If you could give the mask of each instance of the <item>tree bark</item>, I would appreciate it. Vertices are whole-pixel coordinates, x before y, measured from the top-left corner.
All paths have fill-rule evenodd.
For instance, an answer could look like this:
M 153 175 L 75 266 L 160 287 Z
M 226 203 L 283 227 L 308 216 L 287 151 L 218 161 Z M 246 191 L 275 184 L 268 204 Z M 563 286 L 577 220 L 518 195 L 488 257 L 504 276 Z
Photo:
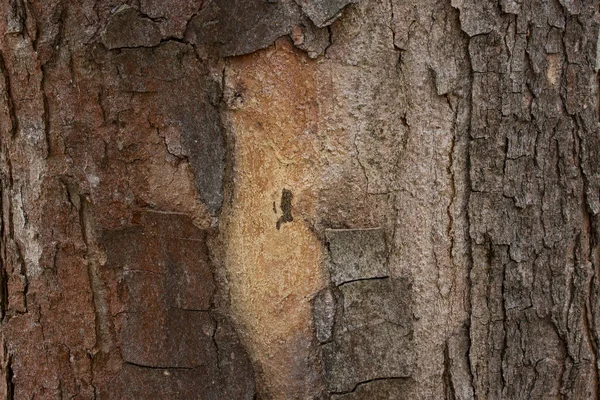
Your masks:
M 128 1 L 2 0 L 0 7 L 0 185 L 1 192 L 0 291 L 0 393 L 7 399 L 542 399 L 596 399 L 599 393 L 600 299 L 600 146 L 598 89 L 600 2 L 591 0 L 148 0 Z

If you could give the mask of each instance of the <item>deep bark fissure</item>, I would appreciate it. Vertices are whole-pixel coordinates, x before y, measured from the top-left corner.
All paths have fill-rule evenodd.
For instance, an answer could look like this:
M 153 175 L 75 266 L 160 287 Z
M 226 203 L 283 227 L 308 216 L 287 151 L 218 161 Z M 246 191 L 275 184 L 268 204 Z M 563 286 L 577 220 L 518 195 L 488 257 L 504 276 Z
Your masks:
M 9 116 L 11 124 L 10 133 L 10 137 L 14 138 L 19 128 L 18 123 L 18 119 L 16 116 L 11 84 L 10 74 L 7 68 L 3 53 L 0 50 L 0 71 L 2 74 L 4 82 L 3 84 L 5 93 L 5 100 L 7 104 L 8 108 Z M 4 143 L 3 147 L 6 148 L 7 144 L 8 143 Z
M 45 67 L 41 65 L 41 76 L 40 91 L 42 95 L 43 109 L 43 114 L 42 118 L 44 127 L 43 130 L 45 146 L 46 157 L 48 157 L 48 154 L 52 152 L 50 145 L 50 131 L 51 127 L 50 108 L 46 92 L 46 76 Z
M 168 364 L 162 365 L 148 365 L 140 364 L 128 361 L 125 361 L 124 364 L 129 365 L 140 368 L 154 370 L 168 371 L 169 370 L 181 370 L 186 371 L 193 370 L 200 367 L 200 366 L 187 367 L 175 366 L 169 366 Z
M 360 387 L 365 386 L 369 384 L 374 382 L 385 381 L 405 381 L 411 379 L 408 377 L 382 377 L 380 378 L 376 378 L 360 382 L 355 385 L 352 389 L 348 391 L 338 392 L 330 392 L 330 395 L 343 395 L 352 393 L 356 393 L 356 392 Z
M 15 400 L 14 395 L 15 390 L 14 385 L 13 379 L 12 360 L 12 355 L 8 355 L 8 359 L 5 366 L 6 370 L 5 374 L 6 378 L 6 382 L 7 390 L 6 396 L 7 400 Z
M 454 387 L 451 376 L 451 360 L 449 354 L 448 343 L 445 344 L 444 351 L 444 368 L 443 375 L 445 398 L 447 400 L 455 400 L 456 396 Z
M 82 237 L 86 247 L 85 261 L 86 261 L 94 311 L 95 315 L 96 345 L 98 349 L 105 353 L 112 349 L 113 343 L 107 304 L 106 299 L 106 291 L 100 275 L 100 249 L 97 242 L 93 220 L 92 208 L 88 195 L 76 193 L 73 195 L 77 197 L 78 204 L 79 221 L 81 228 Z

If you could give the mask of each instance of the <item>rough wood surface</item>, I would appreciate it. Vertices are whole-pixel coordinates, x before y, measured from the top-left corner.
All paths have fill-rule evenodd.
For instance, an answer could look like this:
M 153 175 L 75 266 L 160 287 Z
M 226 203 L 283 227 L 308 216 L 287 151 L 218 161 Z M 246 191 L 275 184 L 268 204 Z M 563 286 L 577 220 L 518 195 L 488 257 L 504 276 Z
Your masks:
M 598 399 L 600 328 L 600 145 L 598 92 L 600 4 L 597 0 L 146 0 L 117 2 L 106 0 L 0 0 L 0 188 L 2 216 L 0 248 L 0 395 L 7 399 L 461 399 Z

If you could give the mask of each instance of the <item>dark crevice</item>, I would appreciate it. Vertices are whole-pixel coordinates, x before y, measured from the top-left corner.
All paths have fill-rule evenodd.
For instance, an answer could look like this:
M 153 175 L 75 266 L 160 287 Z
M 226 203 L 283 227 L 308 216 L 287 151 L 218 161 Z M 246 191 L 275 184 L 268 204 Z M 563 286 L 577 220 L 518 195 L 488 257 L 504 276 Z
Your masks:
M 12 367 L 12 355 L 7 352 L 6 346 L 4 346 L 4 354 L 7 358 L 5 367 L 6 389 L 6 400 L 14 400 L 15 393 L 14 380 L 13 382 L 14 375 Z
M 326 27 L 328 35 L 328 44 L 323 50 L 323 55 L 326 59 L 327 57 L 327 52 L 329 49 L 333 44 L 333 34 L 332 29 L 330 25 L 326 26 Z
M 155 49 L 166 43 L 171 42 L 176 42 L 181 43 L 186 45 L 190 45 L 192 44 L 183 38 L 175 37 L 171 36 L 169 37 L 165 37 L 160 39 L 160 40 L 157 44 L 149 45 L 127 46 L 114 47 L 109 49 L 111 51 L 127 50 L 144 49 Z
M 155 370 L 162 370 L 160 371 L 169 370 L 193 370 L 199 367 L 201 366 L 188 367 L 172 366 L 166 365 L 162 366 L 158 365 L 148 365 L 140 364 L 128 361 L 125 361 L 124 364 L 140 368 Z
M 29 283 L 27 275 L 27 271 L 24 258 L 22 254 L 21 245 L 14 240 L 14 247 L 15 255 L 18 267 L 17 272 L 23 280 L 23 289 L 22 293 L 23 297 L 23 311 L 17 310 L 16 312 L 20 314 L 27 313 L 28 307 L 27 301 L 28 301 L 27 297 L 29 287 Z M 14 239 L 14 235 L 12 238 Z
M 113 343 L 107 309 L 105 289 L 101 280 L 99 268 L 100 263 L 99 250 L 96 240 L 91 207 L 93 207 L 88 197 L 84 194 L 79 193 L 74 187 L 69 187 L 69 197 L 74 200 L 79 216 L 79 221 L 83 240 L 85 244 L 86 248 L 85 260 L 87 265 L 89 281 L 95 317 L 96 341 L 96 346 L 104 352 L 108 352 Z
M 449 350 L 448 341 L 446 341 L 444 348 L 444 362 L 443 366 L 444 366 L 443 372 L 444 390 L 446 400 L 455 400 L 456 398 L 455 389 L 452 381 L 451 374 L 452 361 L 449 355 Z
M 50 113 L 48 97 L 46 93 L 46 76 L 47 74 L 45 66 L 41 66 L 41 75 L 40 92 L 42 96 L 43 106 L 43 116 L 42 116 L 44 127 L 44 139 L 46 147 L 44 152 L 45 154 L 45 158 L 47 158 L 51 152 L 50 142 Z
M 502 266 L 502 278 L 500 290 L 502 305 L 502 346 L 500 350 L 500 373 L 502 385 L 502 392 L 503 394 L 508 386 L 508 382 L 505 375 L 506 373 L 505 367 L 508 363 L 507 357 L 508 341 L 508 336 L 507 332 L 508 328 L 507 303 L 507 288 L 506 290 L 507 273 L 508 267 L 504 260 L 501 260 Z M 508 246 L 504 251 L 510 256 L 510 246 Z M 491 263 L 490 266 L 493 268 Z
M 163 16 L 157 17 L 152 17 L 149 15 L 143 12 L 138 8 L 136 10 L 138 14 L 141 18 L 149 20 L 153 22 L 159 23 L 168 21 L 168 19 L 167 18 Z
M 8 271 L 6 270 L 7 264 L 5 263 L 9 256 L 8 251 L 18 251 L 16 243 L 14 240 L 15 235 L 14 230 L 14 223 L 12 202 L 11 195 L 13 184 L 12 164 L 9 156 L 5 155 L 7 174 L 2 176 L 2 192 L 0 193 L 2 197 L 2 237 L 3 277 L 4 281 L 3 285 L 6 285 L 5 293 L 6 299 L 4 305 L 3 321 L 5 324 L 12 315 L 6 314 L 10 308 L 8 286 Z M 3 153 L 7 152 L 7 147 L 5 144 L 2 149 Z M 18 262 L 19 261 L 18 252 L 16 256 Z M 13 245 L 8 249 L 9 243 Z M 9 210 L 5 215 L 4 210 Z M 14 274 L 14 265 L 13 272 Z
M 465 152 L 465 171 L 463 176 L 466 187 L 466 192 L 463 208 L 466 227 L 465 228 L 466 233 L 465 240 L 467 243 L 466 249 L 467 253 L 466 298 L 467 315 L 469 316 L 466 321 L 466 330 L 467 352 L 466 351 L 468 373 L 471 379 L 470 384 L 474 394 L 477 398 L 476 372 L 473 365 L 471 352 L 473 347 L 471 329 L 473 323 L 472 318 L 473 318 L 472 290 L 474 286 L 473 277 L 473 268 L 474 264 L 473 249 L 473 241 L 471 235 L 471 217 L 470 212 L 471 196 L 473 192 L 473 183 L 471 177 L 472 164 L 471 153 L 472 124 L 471 124 L 473 112 L 473 88 L 474 72 L 472 66 L 472 61 L 468 43 L 470 40 L 469 35 L 460 27 L 463 37 L 467 43 L 465 51 L 469 74 L 468 77 L 468 93 L 464 95 L 467 103 L 468 113 L 467 121 L 469 121 L 465 134 L 466 147 Z
M 410 377 L 406 376 L 408 377 L 387 377 L 375 378 L 357 383 L 352 389 L 348 391 L 336 392 L 330 392 L 330 395 L 343 395 L 353 393 L 357 391 L 361 386 L 364 386 L 374 382 L 383 381 L 395 381 L 399 380 L 402 381 L 406 381 L 410 379 Z
M 337 287 L 341 287 L 345 285 L 357 282 L 365 281 L 369 281 L 386 280 L 390 278 L 389 276 L 382 276 L 378 277 L 360 278 L 359 278 L 347 281 L 345 281 L 337 285 Z
M 221 362 L 222 364 L 220 349 L 218 343 L 216 339 L 217 332 L 219 328 L 219 324 L 217 319 L 213 317 L 215 324 L 215 326 L 213 332 L 211 336 L 212 341 L 215 348 L 217 363 L 216 362 L 217 369 L 221 370 Z
M 7 241 L 4 218 L 0 218 L 0 223 L 0 303 L 0 321 L 3 320 L 9 307 L 8 286 L 8 274 L 6 269 L 7 265 L 6 242 Z M 0 210 L 3 210 L 4 196 L 4 188 L 0 187 Z
M 3 55 L 0 51 L 0 71 L 2 74 L 4 79 L 5 95 L 5 99 L 7 106 L 11 123 L 10 134 L 11 138 L 15 137 L 18 130 L 18 120 L 16 116 L 13 97 L 11 84 L 10 75 L 6 66 L 5 60 Z M 6 146 L 6 142 L 4 145 Z

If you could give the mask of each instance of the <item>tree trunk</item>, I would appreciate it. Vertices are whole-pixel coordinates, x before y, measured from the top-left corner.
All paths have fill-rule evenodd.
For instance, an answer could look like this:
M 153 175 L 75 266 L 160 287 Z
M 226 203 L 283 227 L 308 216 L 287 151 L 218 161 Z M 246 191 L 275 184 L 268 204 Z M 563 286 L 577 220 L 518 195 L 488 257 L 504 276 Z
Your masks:
M 130 1 L 2 0 L 0 8 L 0 166 L 2 217 L 0 250 L 1 392 L 6 399 L 71 399 L 595 399 L 599 397 L 600 267 L 599 0 L 224 0 Z

